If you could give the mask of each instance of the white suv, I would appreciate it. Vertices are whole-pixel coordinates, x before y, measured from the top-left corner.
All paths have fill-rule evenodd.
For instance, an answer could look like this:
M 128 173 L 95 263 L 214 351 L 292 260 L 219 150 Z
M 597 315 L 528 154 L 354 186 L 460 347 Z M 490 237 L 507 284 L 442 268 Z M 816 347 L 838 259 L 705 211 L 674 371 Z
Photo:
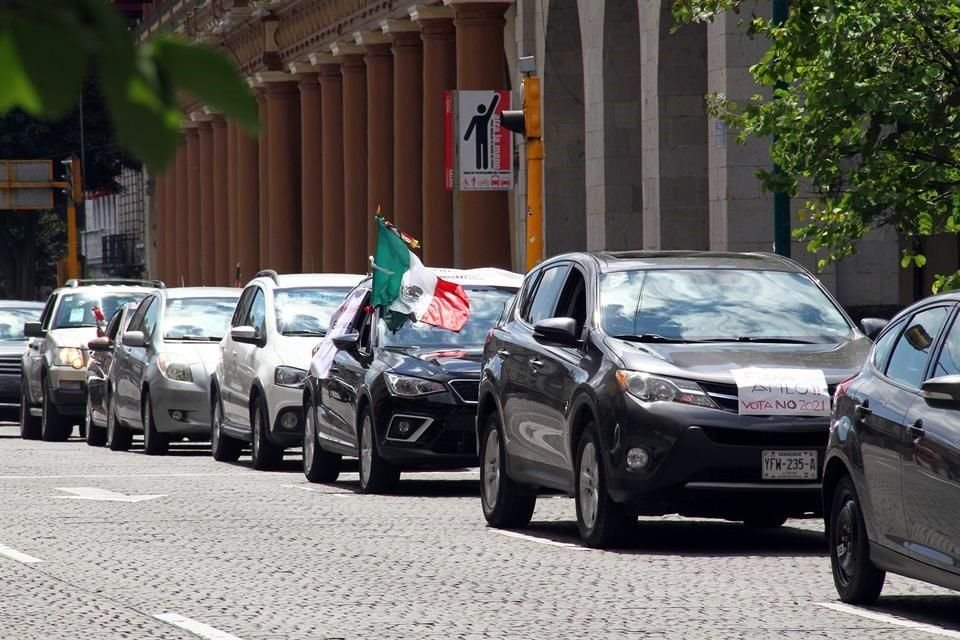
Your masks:
M 220 344 L 220 359 L 211 381 L 211 437 L 213 457 L 219 461 L 237 461 L 245 443 L 251 443 L 253 467 L 257 469 L 270 469 L 280 464 L 285 447 L 300 447 L 303 435 L 302 388 L 314 347 L 326 332 L 331 314 L 337 309 L 343 298 L 365 276 L 345 274 L 301 274 L 279 275 L 272 270 L 260 271 L 243 291 L 231 322 L 231 328 Z

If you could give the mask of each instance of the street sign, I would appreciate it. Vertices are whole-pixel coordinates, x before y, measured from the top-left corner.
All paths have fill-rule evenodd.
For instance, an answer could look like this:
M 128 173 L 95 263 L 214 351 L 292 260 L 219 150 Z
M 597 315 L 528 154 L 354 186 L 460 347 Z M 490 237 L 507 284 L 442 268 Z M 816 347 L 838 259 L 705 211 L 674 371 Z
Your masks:
M 504 110 L 510 108 L 510 92 L 506 90 L 487 90 L 483 91 L 458 91 L 457 110 L 459 185 L 460 191 L 486 191 L 509 190 L 513 188 L 512 155 L 512 136 L 509 130 L 501 126 L 500 115 Z
M 0 210 L 48 210 L 53 208 L 52 160 L 0 160 Z

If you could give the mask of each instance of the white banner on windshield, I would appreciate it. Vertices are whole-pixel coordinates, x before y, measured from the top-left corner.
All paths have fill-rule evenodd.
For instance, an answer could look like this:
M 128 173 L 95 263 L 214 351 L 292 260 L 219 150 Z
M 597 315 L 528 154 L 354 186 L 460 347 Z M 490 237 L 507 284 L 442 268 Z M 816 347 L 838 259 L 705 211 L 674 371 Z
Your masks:
M 831 399 L 823 371 L 812 369 L 744 368 L 731 371 L 738 388 L 738 407 L 740 415 L 821 416 L 828 416 L 831 412 Z

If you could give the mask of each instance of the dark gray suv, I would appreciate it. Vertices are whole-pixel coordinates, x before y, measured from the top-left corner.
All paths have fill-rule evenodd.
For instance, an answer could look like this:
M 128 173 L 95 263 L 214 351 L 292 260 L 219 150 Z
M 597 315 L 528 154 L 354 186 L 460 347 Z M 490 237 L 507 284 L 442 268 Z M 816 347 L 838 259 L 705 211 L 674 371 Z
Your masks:
M 821 515 L 820 484 L 834 386 L 861 368 L 871 344 L 814 276 L 793 261 L 773 255 L 686 252 L 572 253 L 548 260 L 529 273 L 513 304 L 486 341 L 478 411 L 483 511 L 491 526 L 520 528 L 529 522 L 539 490 L 559 490 L 575 497 L 579 530 L 586 544 L 597 547 L 614 545 L 638 515 L 676 514 L 744 521 L 748 526 L 777 527 L 788 518 Z

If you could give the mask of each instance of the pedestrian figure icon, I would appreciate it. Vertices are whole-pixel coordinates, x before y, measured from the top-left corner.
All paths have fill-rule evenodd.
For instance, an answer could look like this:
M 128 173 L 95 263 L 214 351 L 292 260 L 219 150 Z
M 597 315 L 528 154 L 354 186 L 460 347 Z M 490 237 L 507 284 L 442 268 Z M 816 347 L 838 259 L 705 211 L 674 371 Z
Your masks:
M 489 123 L 492 116 L 500 99 L 499 94 L 494 94 L 489 106 L 481 104 L 477 106 L 477 114 L 472 117 L 464 137 L 464 141 L 469 141 L 472 133 L 474 134 L 475 158 L 475 166 L 477 170 L 489 170 Z

